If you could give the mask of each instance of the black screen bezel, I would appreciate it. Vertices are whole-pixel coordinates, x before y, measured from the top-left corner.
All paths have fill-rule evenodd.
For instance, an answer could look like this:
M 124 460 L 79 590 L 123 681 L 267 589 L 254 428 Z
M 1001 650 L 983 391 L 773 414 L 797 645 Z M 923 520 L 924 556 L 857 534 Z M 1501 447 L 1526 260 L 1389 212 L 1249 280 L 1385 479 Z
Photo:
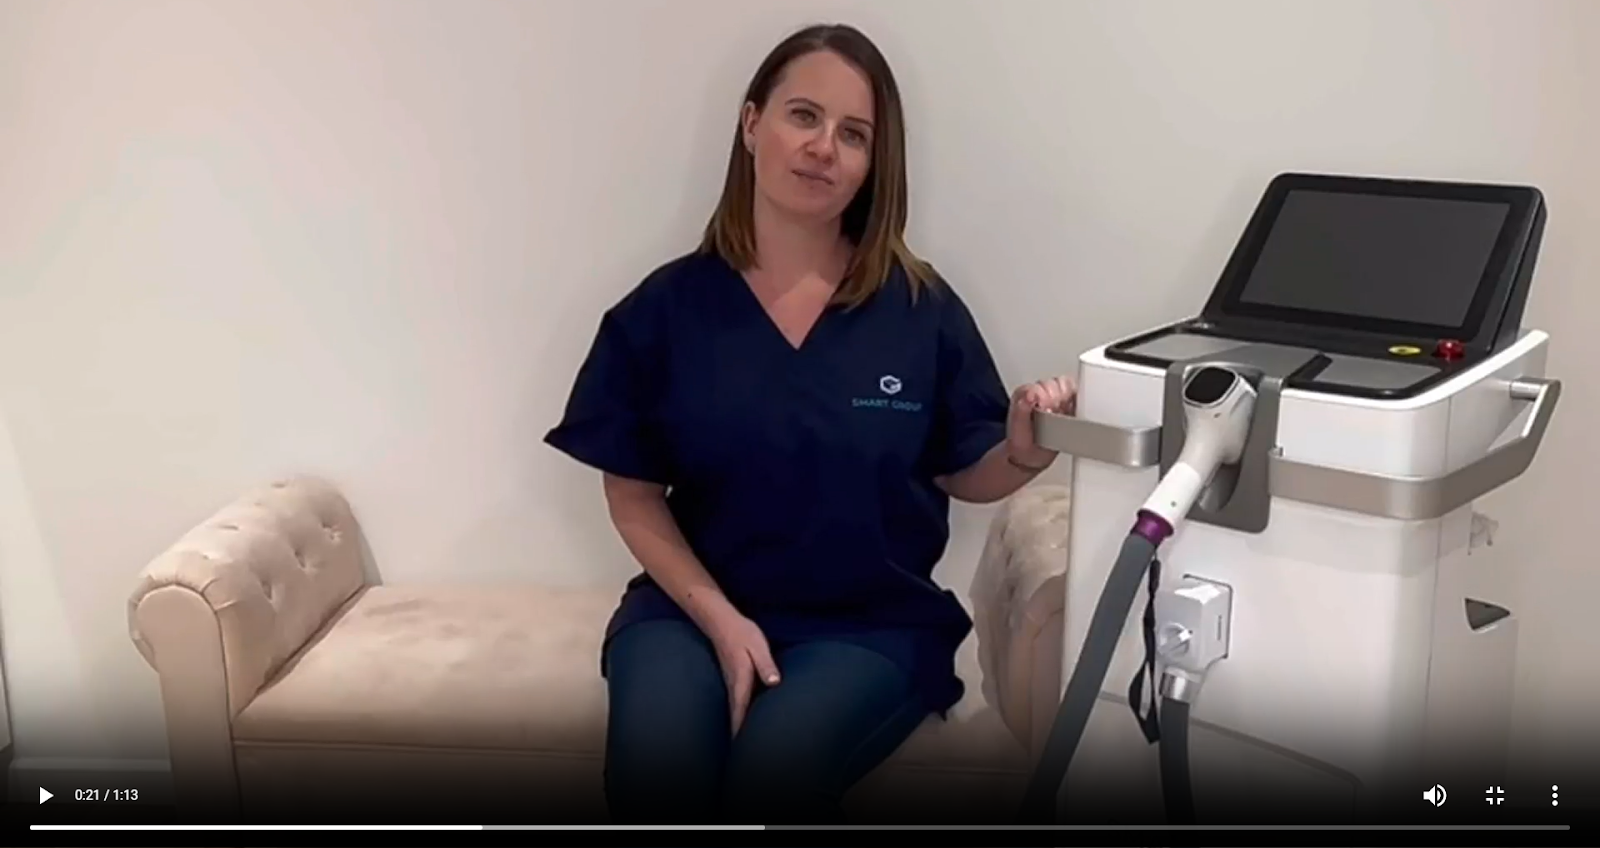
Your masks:
M 1224 325 L 1236 319 L 1294 325 L 1395 338 L 1455 339 L 1470 345 L 1493 342 L 1542 198 L 1538 190 L 1527 186 L 1442 182 L 1292 173 L 1279 175 L 1271 182 L 1203 312 L 1207 319 Z M 1486 202 L 1508 206 L 1508 211 L 1464 319 L 1459 325 L 1447 326 L 1358 316 L 1244 302 L 1240 299 L 1288 195 L 1298 191 Z

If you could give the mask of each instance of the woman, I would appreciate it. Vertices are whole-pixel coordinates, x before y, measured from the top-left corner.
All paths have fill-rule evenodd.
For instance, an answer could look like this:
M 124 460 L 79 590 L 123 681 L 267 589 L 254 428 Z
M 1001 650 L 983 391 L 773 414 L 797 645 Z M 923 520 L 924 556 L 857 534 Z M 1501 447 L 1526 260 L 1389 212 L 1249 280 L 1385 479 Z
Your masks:
M 903 241 L 907 202 L 901 103 L 891 69 L 871 41 L 850 26 L 816 26 L 788 37 L 763 62 L 749 86 L 733 142 L 723 195 L 698 250 L 661 266 L 606 313 L 550 445 L 601 471 L 611 519 L 644 573 L 631 582 L 608 628 L 601 666 L 610 687 L 605 787 L 614 819 L 650 824 L 680 821 L 798 822 L 837 819 L 844 791 L 887 757 L 930 715 L 941 715 L 963 695 L 953 656 L 972 625 L 960 602 L 930 579 L 948 541 L 948 499 L 985 503 L 1008 496 L 1050 465 L 1055 455 L 1032 441 L 1032 410 L 1071 411 L 1075 389 L 1066 377 L 1028 385 L 1008 398 L 980 332 L 961 299 Z

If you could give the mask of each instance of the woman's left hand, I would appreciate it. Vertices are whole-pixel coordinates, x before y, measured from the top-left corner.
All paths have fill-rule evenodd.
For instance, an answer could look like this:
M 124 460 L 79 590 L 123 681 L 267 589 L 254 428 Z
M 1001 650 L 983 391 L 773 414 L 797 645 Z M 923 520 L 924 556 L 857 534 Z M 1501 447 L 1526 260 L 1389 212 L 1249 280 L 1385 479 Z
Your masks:
M 1071 416 L 1076 410 L 1076 383 L 1071 377 L 1059 376 L 1019 387 L 1013 394 L 1007 422 L 1007 451 L 1012 463 L 1031 469 L 1043 470 L 1053 462 L 1057 452 L 1038 445 L 1034 438 L 1033 413 L 1037 410 Z

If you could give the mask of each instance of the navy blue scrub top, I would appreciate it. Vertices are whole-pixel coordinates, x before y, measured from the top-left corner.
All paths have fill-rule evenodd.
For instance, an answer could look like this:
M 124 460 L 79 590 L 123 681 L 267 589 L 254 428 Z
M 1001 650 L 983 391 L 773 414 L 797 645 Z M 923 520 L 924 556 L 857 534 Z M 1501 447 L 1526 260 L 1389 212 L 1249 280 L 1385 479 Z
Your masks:
M 786 340 L 740 274 L 716 254 L 695 253 L 661 266 L 605 313 L 560 423 L 546 435 L 547 443 L 590 466 L 612 474 L 666 485 L 668 504 L 688 543 L 731 602 L 760 626 L 774 649 L 813 639 L 843 640 L 880 652 L 909 673 L 930 711 L 942 714 L 964 694 L 953 667 L 956 650 L 971 630 L 971 619 L 953 594 L 930 578 L 949 541 L 949 500 L 933 479 L 967 468 L 1004 439 L 1009 397 L 972 315 L 947 283 L 923 288 L 914 305 L 905 276 L 898 269 L 873 298 L 852 310 L 830 305 L 798 349 Z M 687 615 L 645 574 L 631 581 L 607 629 L 606 640 L 634 622 Z

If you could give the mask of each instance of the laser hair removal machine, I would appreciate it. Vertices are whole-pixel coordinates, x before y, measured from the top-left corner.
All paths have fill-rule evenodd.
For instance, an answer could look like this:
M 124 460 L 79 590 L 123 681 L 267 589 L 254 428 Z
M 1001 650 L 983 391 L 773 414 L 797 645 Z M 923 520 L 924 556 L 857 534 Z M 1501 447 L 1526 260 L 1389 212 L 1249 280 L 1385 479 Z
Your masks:
M 1287 173 L 1272 181 L 1200 315 L 1092 349 L 1080 357 L 1077 416 L 1035 415 L 1039 443 L 1075 457 L 1066 604 L 1065 693 L 1025 802 L 1022 818 L 1033 823 L 1374 822 L 1416 819 L 1424 791 L 1441 782 L 1478 788 L 1504 782 L 1517 621 L 1500 602 L 1473 504 L 1529 468 L 1560 395 L 1560 382 L 1544 378 L 1548 336 L 1520 326 L 1547 213 L 1537 188 Z

